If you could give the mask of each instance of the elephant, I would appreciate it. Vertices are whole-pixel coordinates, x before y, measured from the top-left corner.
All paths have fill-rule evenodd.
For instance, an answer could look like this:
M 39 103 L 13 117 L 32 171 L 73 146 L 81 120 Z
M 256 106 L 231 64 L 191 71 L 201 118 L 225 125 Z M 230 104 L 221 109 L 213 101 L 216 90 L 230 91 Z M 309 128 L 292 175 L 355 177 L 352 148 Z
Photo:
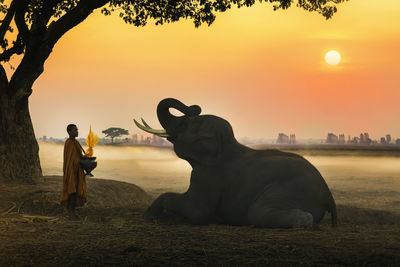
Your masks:
M 273 149 L 256 150 L 241 144 L 236 140 L 230 123 L 224 119 L 213 115 L 200 115 L 202 109 L 197 105 L 187 106 L 177 99 L 167 98 L 159 102 L 157 109 L 158 120 L 164 129 L 159 130 L 151 128 L 142 118 L 142 124 L 135 120 L 135 124 L 141 129 L 165 138 L 173 144 L 173 149 L 178 157 L 187 161 L 192 166 L 189 189 L 184 193 L 165 193 L 160 195 L 145 212 L 144 218 L 149 220 L 162 218 L 166 214 L 173 214 L 193 224 L 200 225 L 205 225 L 216 222 L 232 225 L 250 225 L 255 227 L 276 228 L 309 227 L 321 221 L 326 211 L 331 213 L 331 223 L 334 228 L 337 224 L 336 204 L 329 188 L 318 170 L 309 162 L 300 155 Z M 183 116 L 176 116 L 170 113 L 170 107 L 183 113 Z

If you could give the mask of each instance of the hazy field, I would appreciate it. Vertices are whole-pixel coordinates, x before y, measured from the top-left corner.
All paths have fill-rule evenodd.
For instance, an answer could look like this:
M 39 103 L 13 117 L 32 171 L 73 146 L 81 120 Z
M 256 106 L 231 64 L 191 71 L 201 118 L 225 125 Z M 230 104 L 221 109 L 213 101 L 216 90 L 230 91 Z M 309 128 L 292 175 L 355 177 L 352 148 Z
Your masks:
M 400 152 L 368 151 L 315 151 L 298 150 L 294 152 L 301 154 L 318 168 L 332 190 L 336 200 L 340 204 L 345 204 L 360 207 L 396 211 L 400 211 Z M 98 157 L 98 166 L 94 173 L 96 178 L 103 178 L 129 182 L 138 185 L 153 195 L 167 191 L 184 192 L 188 186 L 191 168 L 187 162 L 176 157 L 173 151 L 167 148 L 138 147 L 96 146 L 94 155 Z M 63 144 L 56 144 L 40 143 L 40 156 L 44 175 L 62 175 L 62 162 Z
M 180 191 L 184 191 L 188 186 L 191 169 L 190 165 L 185 161 L 178 158 L 171 149 L 165 148 L 141 147 L 96 146 L 94 154 L 97 158 L 98 166 L 92 173 L 98 178 L 110 179 L 132 183 L 136 184 L 147 191 L 151 190 L 152 192 L 169 190 Z M 40 155 L 43 172 L 44 175 L 62 175 L 63 145 L 59 144 L 40 143 Z

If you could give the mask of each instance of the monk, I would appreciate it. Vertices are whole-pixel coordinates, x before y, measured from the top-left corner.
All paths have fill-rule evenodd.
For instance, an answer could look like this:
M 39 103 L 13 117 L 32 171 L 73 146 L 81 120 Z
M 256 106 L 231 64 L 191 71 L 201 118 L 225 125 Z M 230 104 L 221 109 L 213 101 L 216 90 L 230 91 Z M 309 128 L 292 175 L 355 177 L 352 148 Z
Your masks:
M 86 181 L 84 171 L 79 164 L 80 158 L 83 154 L 82 153 L 82 149 L 78 141 L 75 139 L 78 135 L 78 130 L 77 126 L 73 124 L 69 124 L 67 127 L 67 131 L 70 137 L 65 141 L 64 149 L 63 172 L 63 188 L 62 193 L 61 204 L 67 208 L 69 219 L 73 221 L 78 221 L 79 219 L 75 213 L 75 208 L 78 206 L 83 206 L 87 200 L 87 192 Z

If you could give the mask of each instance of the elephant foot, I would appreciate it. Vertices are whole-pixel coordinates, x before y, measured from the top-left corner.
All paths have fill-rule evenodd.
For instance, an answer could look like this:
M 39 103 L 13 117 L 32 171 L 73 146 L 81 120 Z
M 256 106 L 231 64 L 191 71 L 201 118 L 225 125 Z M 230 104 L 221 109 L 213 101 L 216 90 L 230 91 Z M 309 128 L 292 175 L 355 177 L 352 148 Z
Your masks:
M 296 218 L 294 225 L 293 223 L 293 227 L 312 227 L 313 225 L 313 217 L 311 213 L 299 210 L 293 210 L 297 212 L 296 213 L 295 215 L 297 219 Z
M 281 228 L 304 227 L 313 227 L 313 217 L 311 213 L 297 209 L 290 209 L 284 210 L 272 208 L 265 208 L 261 210 L 253 208 L 249 212 L 249 220 L 251 224 L 257 227 L 276 228 Z

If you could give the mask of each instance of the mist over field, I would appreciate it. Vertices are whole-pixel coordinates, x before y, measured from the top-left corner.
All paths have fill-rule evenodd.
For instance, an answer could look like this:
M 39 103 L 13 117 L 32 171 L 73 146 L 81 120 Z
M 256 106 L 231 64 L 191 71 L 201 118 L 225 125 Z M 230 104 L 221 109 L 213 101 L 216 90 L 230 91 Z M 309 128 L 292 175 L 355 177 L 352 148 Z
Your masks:
M 400 152 L 390 153 L 379 151 L 316 151 L 298 150 L 294 152 L 302 155 L 317 167 L 333 192 L 335 198 L 338 203 L 350 204 L 358 207 L 400 211 Z M 185 161 L 177 157 L 172 149 L 167 148 L 120 146 L 98 146 L 94 148 L 98 163 L 98 167 L 93 172 L 96 178 L 102 178 L 128 182 L 138 185 L 151 194 L 156 195 L 166 191 L 179 192 L 185 192 L 189 184 L 191 166 Z M 40 157 L 44 175 L 62 175 L 63 144 L 40 143 Z
M 125 147 L 115 146 L 103 146 L 99 145 L 94 148 L 94 154 L 97 158 L 98 166 L 92 173 L 98 178 L 109 179 L 133 183 L 141 187 L 146 191 L 150 190 L 152 193 L 160 191 L 161 192 L 172 190 L 179 192 L 185 191 L 189 183 L 191 167 L 187 162 L 178 158 L 172 149 L 164 148 L 123 146 Z M 45 175 L 63 175 L 63 144 L 39 143 L 40 151 L 39 151 L 43 173 Z

